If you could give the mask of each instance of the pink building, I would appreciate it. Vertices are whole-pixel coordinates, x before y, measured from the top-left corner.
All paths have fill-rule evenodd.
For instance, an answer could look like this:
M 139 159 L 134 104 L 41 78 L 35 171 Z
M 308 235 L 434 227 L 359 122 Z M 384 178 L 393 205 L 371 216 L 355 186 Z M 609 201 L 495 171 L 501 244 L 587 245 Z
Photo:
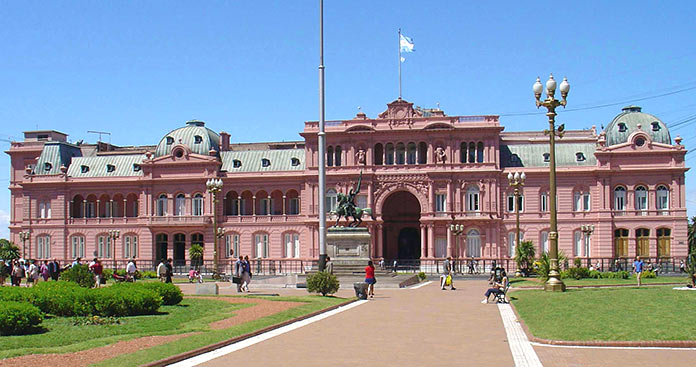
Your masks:
M 122 260 L 134 256 L 147 262 L 167 256 L 185 262 L 192 243 L 204 244 L 206 261 L 213 259 L 214 214 L 221 228 L 217 254 L 223 263 L 234 255 L 243 254 L 254 258 L 311 260 L 318 258 L 318 122 L 306 122 L 301 142 L 231 144 L 229 133 L 212 131 L 200 121 L 192 121 L 166 134 L 156 146 L 122 147 L 106 144 L 68 144 L 66 135 L 55 131 L 30 131 L 7 152 L 11 157 L 11 240 L 26 247 L 26 257 L 70 259 L 79 256 Z M 373 235 L 372 254 L 374 258 L 427 259 L 446 257 L 508 258 L 515 247 L 515 201 L 506 176 L 511 172 L 525 172 L 527 177 L 519 204 L 522 239 L 533 241 L 540 252 L 548 247 L 548 139 L 541 131 L 505 132 L 497 116 L 448 116 L 440 109 L 422 109 L 398 99 L 373 120 L 361 113 L 351 119 L 327 122 L 327 208 L 334 208 L 336 194 L 354 186 L 361 171 L 364 179 L 356 204 L 373 209 L 373 218 L 364 218 L 364 224 Z M 569 257 L 609 258 L 642 255 L 652 257 L 684 257 L 687 251 L 687 217 L 685 204 L 684 161 L 686 150 L 677 136 L 673 143 L 666 125 L 657 118 L 634 106 L 624 108 L 598 135 L 595 128 L 567 132 L 557 144 L 559 247 Z M 204 183 L 211 178 L 221 178 L 223 186 L 216 206 Z M 583 225 L 594 225 L 594 232 L 588 237 L 580 230 Z M 31 237 L 22 244 L 19 232 L 29 232 Z M 108 231 L 118 230 L 119 238 L 112 242 Z

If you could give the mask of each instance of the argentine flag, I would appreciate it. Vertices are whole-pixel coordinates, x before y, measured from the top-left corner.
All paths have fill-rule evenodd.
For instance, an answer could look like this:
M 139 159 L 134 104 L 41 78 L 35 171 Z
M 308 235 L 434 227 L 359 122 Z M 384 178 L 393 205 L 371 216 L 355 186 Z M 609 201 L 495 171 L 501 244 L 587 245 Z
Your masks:
M 401 52 L 406 52 L 410 53 L 415 51 L 414 48 L 414 44 L 412 39 L 402 34 L 400 36 L 400 48 Z

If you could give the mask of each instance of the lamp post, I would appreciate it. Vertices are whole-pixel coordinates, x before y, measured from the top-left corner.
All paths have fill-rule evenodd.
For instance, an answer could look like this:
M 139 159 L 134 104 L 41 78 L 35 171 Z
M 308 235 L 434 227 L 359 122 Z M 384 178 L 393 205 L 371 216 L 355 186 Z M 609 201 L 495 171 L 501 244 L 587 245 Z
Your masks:
M 546 84 L 546 99 L 541 100 L 543 88 L 539 77 L 533 85 L 533 91 L 535 96 L 537 109 L 542 106 L 546 108 L 549 125 L 549 129 L 544 131 L 549 137 L 550 146 L 549 173 L 549 178 L 550 182 L 549 187 L 550 223 L 549 242 L 550 246 L 549 253 L 549 258 L 550 266 L 549 277 L 543 288 L 547 291 L 565 291 L 565 284 L 561 281 L 558 264 L 558 240 L 557 221 L 556 198 L 556 178 L 555 155 L 555 137 L 558 135 L 561 139 L 564 129 L 564 125 L 560 125 L 557 129 L 555 126 L 555 116 L 557 115 L 555 111 L 558 106 L 566 106 L 566 100 L 570 87 L 566 77 L 560 84 L 560 91 L 562 99 L 560 101 L 554 98 L 557 83 L 551 74 Z
M 590 257 L 590 237 L 594 230 L 594 225 L 590 224 L 591 225 L 583 225 L 581 226 L 581 230 L 583 233 L 585 237 L 584 255 L 588 258 Z
M 212 195 L 213 199 L 213 203 L 212 207 L 213 215 L 214 240 L 213 253 L 213 259 L 214 263 L 213 276 L 214 279 L 219 276 L 218 271 L 218 259 L 217 254 L 218 240 L 221 229 L 217 227 L 217 211 L 218 195 L 221 191 L 223 186 L 222 180 L 218 178 L 212 178 L 207 180 L 206 185 L 207 191 Z
M 21 240 L 23 244 L 22 257 L 22 258 L 26 259 L 26 241 L 30 239 L 30 232 L 28 231 L 23 231 L 19 233 L 20 240 Z
M 526 179 L 526 173 L 514 172 L 514 175 L 511 171 L 507 177 L 509 182 L 509 186 L 514 188 L 514 205 L 516 217 L 516 234 L 515 245 L 516 247 L 520 245 L 520 188 L 524 186 L 524 182 Z M 520 276 L 519 268 L 516 273 L 516 276 Z M 516 255 L 513 252 L 512 256 Z
M 452 233 L 455 237 L 455 258 L 459 258 L 461 250 L 461 246 L 460 242 L 458 238 L 462 235 L 463 235 L 465 230 L 464 225 L 460 224 L 450 224 L 450 229 Z
M 116 262 L 116 241 L 120 236 L 120 230 L 109 230 L 107 234 L 108 238 L 109 238 L 112 245 L 113 252 L 112 253 L 114 267 L 113 265 L 113 268 L 115 272 L 117 267 Z

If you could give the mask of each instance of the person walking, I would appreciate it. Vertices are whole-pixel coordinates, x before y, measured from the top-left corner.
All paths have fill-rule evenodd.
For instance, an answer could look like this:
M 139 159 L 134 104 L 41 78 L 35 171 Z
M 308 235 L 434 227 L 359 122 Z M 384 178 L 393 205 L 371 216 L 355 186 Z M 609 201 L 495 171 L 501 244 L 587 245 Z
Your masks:
M 135 282 L 135 274 L 137 270 L 136 264 L 135 263 L 135 259 L 131 259 L 127 264 L 126 269 L 126 274 L 127 280 L 129 280 L 133 282 Z
M 325 268 L 325 272 L 330 273 L 328 274 L 333 274 L 333 263 L 330 258 L 331 257 L 327 256 L 326 261 Z
M 52 262 L 50 262 L 48 266 L 49 270 L 49 274 L 52 279 L 52 280 L 56 281 L 59 279 L 60 273 L 61 270 L 60 265 L 55 258 L 54 258 Z
M 90 270 L 94 273 L 95 287 L 95 288 L 99 288 L 101 285 L 101 281 L 103 274 L 103 267 L 100 261 L 96 258 L 94 258 L 93 263 L 94 264 L 90 265 Z
M 14 260 L 13 264 L 12 265 L 11 278 L 11 282 L 13 286 L 21 286 L 21 281 L 25 274 L 24 267 L 20 264 L 18 260 Z
M 365 269 L 365 281 L 368 285 L 368 293 L 367 295 L 372 298 L 374 298 L 374 284 L 376 283 L 375 272 L 375 268 L 373 262 L 370 260 L 367 265 Z
M 172 283 L 173 269 L 172 260 L 173 259 L 169 258 L 166 263 L 165 266 L 165 283 Z
M 637 281 L 638 286 L 641 286 L 641 276 L 643 271 L 644 263 L 640 258 L 640 256 L 636 256 L 635 260 L 633 264 L 634 270 L 636 275 Z
M 156 269 L 158 279 L 162 282 L 165 282 L 166 274 L 166 269 L 165 260 L 163 259 L 162 258 L 159 264 Z
M 27 273 L 27 286 L 30 287 L 34 286 L 37 281 L 38 281 L 39 277 L 39 269 L 36 265 L 36 261 L 34 260 L 29 260 L 29 265 Z
M 48 281 L 50 274 L 49 275 L 48 265 L 48 261 L 46 260 L 45 259 L 39 268 L 39 270 L 41 277 L 45 280 L 43 281 Z
M 445 287 L 449 285 L 452 290 L 456 290 L 453 283 L 453 268 L 451 260 L 453 260 L 449 255 L 443 263 L 443 272 L 441 276 L 441 290 L 445 290 Z M 447 285 L 447 280 L 448 276 L 451 282 Z
M 244 260 L 243 256 L 240 255 L 237 261 L 235 261 L 234 266 L 233 277 L 237 277 L 238 279 L 237 288 L 237 292 L 241 294 L 244 275 L 243 277 L 244 269 Z
M 242 282 L 243 280 L 242 289 L 244 291 L 249 292 L 249 285 L 252 277 L 251 266 L 248 255 L 244 257 L 243 266 L 243 271 Z

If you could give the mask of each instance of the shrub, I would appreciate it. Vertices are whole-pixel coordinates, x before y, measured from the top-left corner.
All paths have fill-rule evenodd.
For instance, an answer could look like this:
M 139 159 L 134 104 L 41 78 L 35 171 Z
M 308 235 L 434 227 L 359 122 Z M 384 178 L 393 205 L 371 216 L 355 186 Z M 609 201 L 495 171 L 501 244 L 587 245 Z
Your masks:
M 619 271 L 617 272 L 602 272 L 601 275 L 602 278 L 615 279 L 628 279 L 630 275 L 630 273 L 626 271 Z
M 550 259 L 548 253 L 544 252 L 540 257 L 540 259 L 535 263 L 537 267 L 536 271 L 540 279 L 544 281 L 548 280 L 548 275 L 550 271 Z M 558 262 L 559 270 L 560 272 L 561 265 L 567 261 L 567 258 L 562 251 L 558 250 Z
M 426 279 L 427 277 L 425 273 L 421 271 L 417 275 L 420 281 L 422 281 Z
M 112 269 L 103 269 L 102 276 L 103 274 L 103 278 L 108 280 L 113 278 L 112 277 L 114 272 Z
M 339 283 L 337 277 L 333 274 L 321 271 L 311 275 L 307 276 L 307 288 L 308 292 L 313 293 L 321 293 L 323 297 L 329 294 L 333 294 L 337 292 L 339 288 Z
M 78 284 L 83 287 L 87 288 L 91 288 L 95 285 L 94 274 L 90 272 L 87 265 L 76 265 L 62 272 L 61 271 L 60 280 L 70 281 Z
M 515 254 L 514 258 L 516 262 L 517 267 L 524 276 L 530 276 L 532 266 L 534 262 L 535 254 L 535 249 L 534 245 L 532 241 L 522 241 L 519 246 L 515 247 Z
M 91 309 L 85 309 L 83 313 L 75 314 L 80 315 L 119 316 L 129 316 L 153 314 L 158 310 L 161 304 L 162 298 L 155 292 L 133 284 L 116 284 L 109 287 L 101 288 L 92 291 L 88 296 Z
M 143 273 L 137 270 L 136 269 L 134 276 L 137 281 L 143 277 Z M 126 270 L 124 269 L 118 269 L 117 271 L 116 269 L 116 274 L 123 277 L 126 275 Z
M 141 272 L 141 278 L 155 279 L 158 278 L 157 275 L 158 274 L 154 271 L 145 271 Z
M 653 278 L 657 278 L 657 274 L 653 271 L 644 271 L 641 276 L 642 279 Z
M 183 294 L 180 288 L 172 283 L 152 282 L 146 282 L 142 283 L 136 283 L 136 285 L 146 289 L 151 290 L 158 294 L 162 299 L 162 303 L 165 305 L 175 305 L 179 303 L 183 300 Z
M 89 309 L 87 295 L 89 289 L 80 286 L 73 282 L 60 281 L 56 282 L 41 282 L 29 290 L 33 295 L 33 304 L 41 309 L 42 312 L 59 316 L 65 316 L 82 315 L 87 314 L 86 309 Z
M 574 266 L 577 268 L 581 267 L 582 263 L 581 259 L 576 257 L 575 259 L 574 257 L 573 263 L 574 261 Z
M 596 270 L 593 270 L 589 272 L 589 277 L 591 278 L 598 279 L 602 278 L 602 273 Z
M 43 316 L 37 307 L 25 302 L 8 302 L 2 301 L 0 304 L 0 335 L 11 335 L 24 333 L 43 322 Z

